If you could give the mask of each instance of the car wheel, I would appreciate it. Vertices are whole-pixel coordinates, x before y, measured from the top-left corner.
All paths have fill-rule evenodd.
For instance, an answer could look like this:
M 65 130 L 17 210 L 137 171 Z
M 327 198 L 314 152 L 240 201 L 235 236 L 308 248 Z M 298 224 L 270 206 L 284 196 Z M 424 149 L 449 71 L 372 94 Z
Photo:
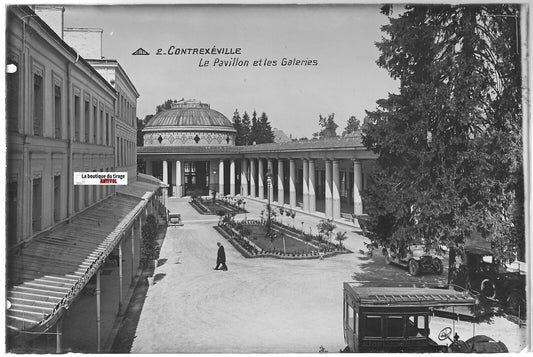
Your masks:
M 525 299 L 519 292 L 515 291 L 514 291 L 509 294 L 509 295 L 506 302 L 507 302 L 507 307 L 510 313 L 517 316 L 521 318 L 525 316 L 526 308 L 526 303 Z
M 433 258 L 432 262 L 432 266 L 435 273 L 439 275 L 441 275 L 443 272 L 443 265 L 442 261 L 438 258 Z
M 495 298 L 496 296 L 496 289 L 494 283 L 489 279 L 484 279 L 481 283 L 480 292 L 482 296 L 489 298 Z
M 413 276 L 417 276 L 419 274 L 420 270 L 420 266 L 418 262 L 416 260 L 412 259 L 411 259 L 408 264 L 409 273 Z

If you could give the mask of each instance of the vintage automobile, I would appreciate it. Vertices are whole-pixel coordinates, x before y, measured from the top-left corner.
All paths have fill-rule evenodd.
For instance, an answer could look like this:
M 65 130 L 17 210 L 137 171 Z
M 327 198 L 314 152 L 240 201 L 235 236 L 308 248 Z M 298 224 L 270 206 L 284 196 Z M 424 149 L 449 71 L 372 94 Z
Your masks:
M 448 351 L 455 353 L 505 353 L 509 352 L 506 345 L 500 341 L 496 341 L 488 336 L 482 335 L 478 335 L 465 341 L 459 340 L 458 335 L 452 340 L 450 337 L 452 333 L 452 329 L 448 326 L 439 332 L 438 339 L 441 341 L 449 340 L 451 343 L 448 348 Z
M 486 298 L 491 299 L 500 303 L 511 313 L 517 316 L 525 317 L 526 307 L 526 296 L 525 292 L 526 280 L 526 274 L 522 267 L 512 268 L 501 262 L 496 261 L 493 256 L 491 251 L 479 249 L 465 248 L 468 284 L 470 290 L 481 295 Z
M 183 226 L 181 215 L 182 214 L 174 213 L 168 213 L 168 225 L 171 226 L 169 225 Z
M 493 254 L 490 243 L 490 239 L 484 238 L 478 233 L 474 233 L 465 239 L 464 253 L 456 253 L 451 256 L 453 263 L 460 259 L 460 263 L 466 267 L 463 273 L 452 276 L 450 282 L 469 290 L 475 294 L 479 294 L 482 298 L 493 302 L 501 306 L 510 313 L 525 320 L 526 312 L 526 272 L 524 263 L 514 262 L 511 264 L 501 261 L 496 260 Z
M 359 286 L 361 282 L 344 282 L 343 324 L 345 341 L 347 345 L 345 352 L 408 352 L 412 353 L 433 352 L 508 352 L 504 343 L 497 342 L 486 336 L 482 335 L 476 336 L 466 341 L 460 341 L 456 334 L 450 344 L 439 344 L 430 337 L 430 316 L 438 316 L 448 319 L 468 321 L 474 321 L 473 316 L 466 313 L 460 313 L 455 310 L 462 308 L 467 311 L 476 304 L 475 298 L 465 291 L 458 291 L 449 286 L 413 286 L 413 284 L 401 286 Z M 445 327 L 438 335 L 438 339 L 442 341 L 448 339 L 452 331 L 451 327 Z
M 385 257 L 385 261 L 388 265 L 393 263 L 408 268 L 409 273 L 414 276 L 418 275 L 422 272 L 432 272 L 441 275 L 444 269 L 441 256 L 436 253 L 428 254 L 422 245 L 412 245 L 404 249 L 396 249 L 392 247 L 385 247 L 382 249 L 382 253 Z

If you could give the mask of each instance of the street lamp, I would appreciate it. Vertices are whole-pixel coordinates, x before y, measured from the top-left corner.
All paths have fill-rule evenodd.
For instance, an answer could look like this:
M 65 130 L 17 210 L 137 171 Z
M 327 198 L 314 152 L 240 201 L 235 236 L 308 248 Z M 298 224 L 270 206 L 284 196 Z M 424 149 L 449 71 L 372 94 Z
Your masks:
M 267 233 L 270 233 L 271 229 L 271 208 L 270 204 L 271 200 L 270 193 L 271 192 L 270 188 L 272 184 L 272 179 L 273 175 L 270 168 L 269 168 L 266 173 L 265 178 L 266 176 L 267 187 L 268 195 L 267 193 L 268 198 L 267 211 Z
M 219 180 L 215 181 L 215 178 L 217 174 L 217 173 L 216 169 L 213 169 L 213 173 L 212 192 L 212 200 L 214 204 L 216 200 L 216 186 L 218 185 L 218 181 Z

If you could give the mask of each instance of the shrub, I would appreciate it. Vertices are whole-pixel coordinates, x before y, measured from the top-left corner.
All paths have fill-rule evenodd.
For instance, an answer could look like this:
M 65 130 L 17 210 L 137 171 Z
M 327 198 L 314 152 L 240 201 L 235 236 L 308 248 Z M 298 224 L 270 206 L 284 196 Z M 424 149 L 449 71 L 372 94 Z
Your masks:
M 155 216 L 150 214 L 147 217 L 145 225 L 142 228 L 142 236 L 141 259 L 142 265 L 146 265 L 158 257 L 159 252 L 159 248 L 156 240 L 157 236 L 157 225 Z

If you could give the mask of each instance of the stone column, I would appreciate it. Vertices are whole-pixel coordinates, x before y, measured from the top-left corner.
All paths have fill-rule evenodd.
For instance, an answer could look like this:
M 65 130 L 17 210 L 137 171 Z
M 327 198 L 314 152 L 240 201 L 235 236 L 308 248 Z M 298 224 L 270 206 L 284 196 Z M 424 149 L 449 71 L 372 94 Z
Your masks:
M 101 352 L 101 344 L 102 346 L 101 339 L 101 284 L 101 278 L 100 269 L 98 269 L 96 273 L 96 287 L 95 291 L 96 303 L 96 329 L 97 339 L 96 348 L 96 352 Z
M 256 197 L 256 190 L 255 167 L 255 159 L 250 159 L 250 196 L 252 197 Z
M 135 221 L 132 225 L 131 234 L 131 283 L 133 284 L 135 276 L 135 236 L 134 231 L 135 231 L 134 227 L 135 225 Z
M 230 196 L 235 196 L 235 161 L 236 160 L 232 159 L 230 161 Z
M 274 191 L 274 180 L 273 182 L 274 177 L 271 178 L 272 181 L 269 187 L 268 188 L 271 202 L 273 201 L 274 197 L 273 195 Z M 274 170 L 273 169 L 273 164 L 272 159 L 268 159 L 267 162 L 267 171 L 271 171 L 269 172 L 273 175 Z
M 168 163 L 165 159 L 165 161 L 163 161 L 163 182 L 166 184 L 168 184 Z
M 302 182 L 303 188 L 303 210 L 308 212 L 309 210 L 309 161 L 305 159 L 302 160 L 303 166 L 303 184 Z
M 223 196 L 224 194 L 224 161 L 225 160 L 221 159 L 219 161 L 219 171 L 218 175 L 219 179 L 219 188 L 218 190 L 219 194 Z
M 242 159 L 241 162 L 241 188 L 240 193 L 241 191 L 241 196 L 248 196 L 248 170 L 247 159 Z
M 361 200 L 360 190 L 362 190 L 362 166 L 360 160 L 354 160 L 354 185 L 353 189 L 354 195 L 354 214 L 362 214 L 363 210 L 362 199 Z
M 290 159 L 289 162 L 290 180 L 289 184 L 290 198 L 290 207 L 295 209 L 296 205 L 296 187 L 295 183 L 296 175 L 295 163 L 294 159 Z
M 277 179 L 278 185 L 278 199 L 277 201 L 280 206 L 284 205 L 284 188 L 283 184 L 284 172 L 283 160 L 282 159 L 278 159 L 278 181 Z
M 123 294 L 123 266 L 122 262 L 123 258 L 123 254 L 122 245 L 124 237 L 123 236 L 118 244 L 119 252 L 119 281 L 119 305 L 118 311 L 119 309 L 119 314 L 122 314 Z
M 258 190 L 259 196 L 258 194 L 259 199 L 264 199 L 264 168 L 263 161 L 262 159 L 258 159 Z
M 316 211 L 316 205 L 315 184 L 315 161 L 312 159 L 309 160 L 308 169 L 308 173 L 309 177 L 308 184 L 308 211 L 312 213 Z
M 175 166 L 176 166 L 175 174 L 176 180 L 176 187 L 175 191 L 174 196 L 178 197 L 182 197 L 182 177 L 181 162 L 180 160 L 176 160 Z
M 332 195 L 332 165 L 331 161 L 326 159 L 325 162 L 325 172 L 326 178 L 325 176 L 326 181 L 324 187 L 325 185 L 325 214 L 327 218 L 332 218 L 333 214 Z
M 332 211 L 334 219 L 339 219 L 341 216 L 341 204 L 339 190 L 340 185 L 339 174 L 339 160 L 333 160 L 332 169 L 333 173 L 332 174 L 333 178 L 332 185 Z

